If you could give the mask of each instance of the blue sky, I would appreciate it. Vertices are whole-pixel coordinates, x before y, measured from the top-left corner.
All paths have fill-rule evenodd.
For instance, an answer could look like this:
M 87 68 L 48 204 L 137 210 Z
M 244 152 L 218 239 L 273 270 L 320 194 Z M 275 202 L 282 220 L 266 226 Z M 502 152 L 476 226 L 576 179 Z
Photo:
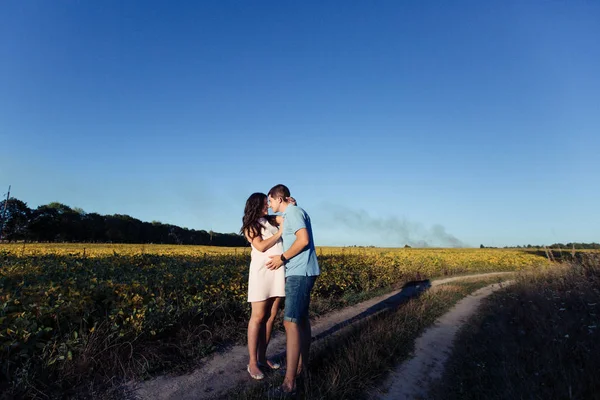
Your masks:
M 54 201 L 105 214 L 119 213 L 197 229 L 231 232 L 238 231 L 246 198 L 254 191 L 266 192 L 276 183 L 285 183 L 312 217 L 317 245 L 371 245 L 490 246 L 600 240 L 600 156 L 600 3 L 589 1 L 324 2 L 218 1 L 193 2 L 115 1 L 12 1 L 0 2 L 0 193 L 12 184 L 12 194 L 33 208 Z

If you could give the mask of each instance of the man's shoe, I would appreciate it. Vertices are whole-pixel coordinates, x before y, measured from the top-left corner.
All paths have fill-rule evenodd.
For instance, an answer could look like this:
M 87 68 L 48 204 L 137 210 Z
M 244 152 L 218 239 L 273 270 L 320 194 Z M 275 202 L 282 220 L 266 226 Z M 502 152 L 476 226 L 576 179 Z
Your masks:
M 268 368 L 273 370 L 277 370 L 281 368 L 281 364 L 276 362 L 267 360 L 267 363 L 265 364 L 258 362 L 258 366 L 261 367 Z
M 278 387 L 271 388 L 267 393 L 269 399 L 288 399 L 295 398 L 297 393 L 296 389 L 293 390 L 289 392 L 288 391 L 284 391 L 281 386 L 276 386 Z

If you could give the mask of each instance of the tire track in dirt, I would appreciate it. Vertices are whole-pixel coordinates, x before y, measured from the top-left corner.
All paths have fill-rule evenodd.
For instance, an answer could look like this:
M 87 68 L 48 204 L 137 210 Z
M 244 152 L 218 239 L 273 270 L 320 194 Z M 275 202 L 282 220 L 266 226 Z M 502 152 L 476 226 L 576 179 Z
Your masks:
M 371 397 L 372 400 L 421 399 L 427 398 L 431 384 L 442 376 L 444 369 L 444 365 L 451 353 L 453 343 L 459 330 L 477 310 L 482 300 L 496 291 L 513 283 L 513 280 L 500 283 L 496 283 L 480 289 L 461 300 L 449 311 L 434 322 L 415 342 L 414 357 L 401 364 L 390 374 L 386 380 Z

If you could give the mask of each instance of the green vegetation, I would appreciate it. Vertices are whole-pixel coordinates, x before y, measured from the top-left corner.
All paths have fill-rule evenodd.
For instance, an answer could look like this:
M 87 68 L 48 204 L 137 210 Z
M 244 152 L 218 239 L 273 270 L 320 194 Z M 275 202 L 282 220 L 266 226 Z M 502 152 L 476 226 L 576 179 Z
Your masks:
M 1 390 L 17 397 L 33 397 L 39 391 L 60 396 L 92 383 L 98 386 L 130 378 L 141 378 L 164 371 L 188 368 L 217 347 L 243 340 L 249 309 L 246 299 L 249 258 L 248 252 L 206 253 L 198 246 L 177 246 L 170 255 L 162 246 L 147 246 L 142 255 L 138 247 L 114 247 L 126 252 L 121 254 L 102 245 L 99 253 L 88 245 L 75 254 L 72 246 L 57 252 L 57 245 L 49 245 L 47 254 L 43 253 L 43 245 L 36 245 L 31 253 L 22 250 L 20 245 L 0 246 L 0 336 L 2 367 Z M 315 287 L 312 313 L 321 313 L 344 306 L 409 280 L 440 276 L 493 271 L 512 271 L 524 268 L 542 268 L 548 264 L 545 258 L 516 251 L 494 250 L 406 249 L 364 250 L 351 254 L 344 250 L 318 256 L 323 271 Z

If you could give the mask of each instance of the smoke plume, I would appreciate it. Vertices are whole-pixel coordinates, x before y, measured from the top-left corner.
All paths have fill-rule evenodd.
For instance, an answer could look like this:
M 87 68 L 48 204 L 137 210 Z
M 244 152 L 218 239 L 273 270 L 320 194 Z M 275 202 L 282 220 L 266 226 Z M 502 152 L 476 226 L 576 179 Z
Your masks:
M 355 210 L 337 205 L 328 205 L 323 208 L 326 212 L 333 226 L 355 234 L 351 236 L 361 235 L 380 241 L 394 247 L 401 247 L 407 244 L 413 247 L 469 247 L 465 243 L 446 231 L 442 225 L 436 224 L 427 229 L 421 223 L 410 221 L 405 218 L 401 219 L 393 216 L 382 218 L 373 217 L 363 210 Z

